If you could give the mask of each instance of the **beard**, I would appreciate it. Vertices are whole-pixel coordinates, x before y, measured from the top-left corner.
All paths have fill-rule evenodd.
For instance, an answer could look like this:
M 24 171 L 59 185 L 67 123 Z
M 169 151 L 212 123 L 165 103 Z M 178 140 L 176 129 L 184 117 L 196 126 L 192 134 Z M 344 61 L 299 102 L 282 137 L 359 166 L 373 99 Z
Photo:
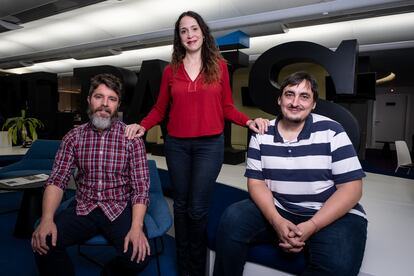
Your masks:
M 297 124 L 299 124 L 305 121 L 307 119 L 305 118 L 294 118 L 287 116 L 283 116 L 284 119 L 290 123 Z
M 305 118 L 299 117 L 292 117 L 288 115 L 283 114 L 283 112 L 282 111 L 279 115 L 280 118 L 290 123 L 295 124 L 300 124 L 306 120 L 307 116 Z
M 89 117 L 92 124 L 98 129 L 103 130 L 109 128 L 113 122 L 119 120 L 117 115 L 118 113 L 116 109 L 112 114 L 110 109 L 106 107 L 100 107 L 93 110 L 92 110 L 90 106 L 87 111 Z M 104 117 L 97 114 L 97 112 L 101 112 L 99 111 L 104 111 L 108 113 L 109 113 L 110 117 Z
M 286 121 L 293 124 L 300 124 L 304 122 L 307 118 L 309 115 L 308 113 L 305 117 L 301 116 L 297 116 L 288 114 L 287 113 L 286 111 L 284 115 L 284 111 L 281 110 L 280 114 L 281 118 L 282 118 Z M 290 105 L 286 108 L 289 109 L 293 107 Z M 300 108 L 299 109 L 303 112 L 303 108 L 298 107 Z

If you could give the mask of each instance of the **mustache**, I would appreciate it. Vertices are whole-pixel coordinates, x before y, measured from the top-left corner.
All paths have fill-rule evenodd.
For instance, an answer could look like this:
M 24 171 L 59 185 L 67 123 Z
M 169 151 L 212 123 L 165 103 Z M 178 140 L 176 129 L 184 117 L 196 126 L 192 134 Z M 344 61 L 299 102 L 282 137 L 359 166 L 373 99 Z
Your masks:
M 291 108 L 293 108 L 303 110 L 304 108 L 300 105 L 296 105 L 290 104 L 286 107 Z
M 100 107 L 95 109 L 95 113 L 97 112 L 104 111 L 108 113 L 111 113 L 111 111 L 109 107 L 102 106 Z

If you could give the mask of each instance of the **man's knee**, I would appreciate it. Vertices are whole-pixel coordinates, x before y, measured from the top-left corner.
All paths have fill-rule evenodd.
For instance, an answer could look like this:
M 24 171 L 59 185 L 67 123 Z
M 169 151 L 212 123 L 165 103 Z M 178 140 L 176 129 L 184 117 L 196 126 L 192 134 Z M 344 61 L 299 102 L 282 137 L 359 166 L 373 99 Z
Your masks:
M 223 238 L 232 240 L 246 242 L 246 237 L 251 236 L 244 227 L 246 222 L 245 219 L 246 219 L 240 211 L 236 203 L 228 207 L 223 213 L 220 220 L 217 234 L 219 239 L 223 239 Z
M 226 229 L 232 229 L 233 227 L 237 227 L 237 225 L 240 225 L 242 218 L 243 220 L 242 215 L 240 215 L 234 205 L 230 205 L 223 213 L 221 218 L 220 221 L 220 227 L 222 227 Z
M 359 267 L 354 264 L 349 263 L 346 259 L 336 259 L 328 258 L 324 260 L 319 260 L 318 262 L 310 263 L 308 268 L 308 272 L 303 275 L 322 275 L 349 276 L 358 275 Z

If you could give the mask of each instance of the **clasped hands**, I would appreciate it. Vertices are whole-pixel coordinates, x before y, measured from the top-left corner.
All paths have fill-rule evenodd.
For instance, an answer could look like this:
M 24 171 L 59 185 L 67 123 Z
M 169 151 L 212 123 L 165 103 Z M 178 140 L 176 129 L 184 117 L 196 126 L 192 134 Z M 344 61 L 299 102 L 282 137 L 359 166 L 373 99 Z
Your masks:
M 273 225 L 279 237 L 279 246 L 286 252 L 293 253 L 297 253 L 301 251 L 305 245 L 305 241 L 309 239 L 310 236 L 317 232 L 317 228 L 315 224 L 310 220 L 301 223 L 297 225 L 283 218 Z

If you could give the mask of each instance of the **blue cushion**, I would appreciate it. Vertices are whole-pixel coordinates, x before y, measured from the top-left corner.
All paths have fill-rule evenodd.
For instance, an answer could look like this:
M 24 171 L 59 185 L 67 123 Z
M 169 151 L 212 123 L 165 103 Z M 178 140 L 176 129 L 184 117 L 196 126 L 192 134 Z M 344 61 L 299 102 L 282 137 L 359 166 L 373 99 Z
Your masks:
M 49 174 L 52 169 L 55 155 L 60 145 L 61 141 L 59 140 L 45 140 L 39 139 L 35 140 L 30 148 L 21 160 L 17 162 L 7 166 L 0 169 L 0 179 L 15 177 L 38 174 L 44 173 Z
M 306 264 L 306 260 L 303 252 L 296 254 L 288 254 L 281 250 L 277 245 L 267 244 L 258 244 L 250 246 L 248 253 L 247 261 L 255 263 L 290 273 L 299 274 L 303 272 Z M 218 183 L 216 183 L 212 195 L 209 208 L 209 219 L 207 231 L 208 237 L 208 247 L 213 250 L 215 250 L 216 236 L 218 226 L 221 217 L 225 209 L 232 204 L 250 197 L 246 191 Z

